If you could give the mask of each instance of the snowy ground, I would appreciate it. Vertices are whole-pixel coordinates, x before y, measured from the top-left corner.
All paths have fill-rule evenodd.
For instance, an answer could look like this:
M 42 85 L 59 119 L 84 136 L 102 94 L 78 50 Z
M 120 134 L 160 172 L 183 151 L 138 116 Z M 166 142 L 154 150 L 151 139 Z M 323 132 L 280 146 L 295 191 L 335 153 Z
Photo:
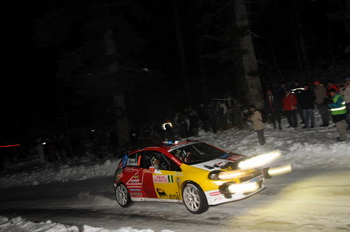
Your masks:
M 219 134 L 207 133 L 202 132 L 199 140 L 204 141 L 222 148 L 249 156 L 268 152 L 276 150 L 280 150 L 283 155 L 279 160 L 275 161 L 274 165 L 278 165 L 291 164 L 294 171 L 301 171 L 307 169 L 327 170 L 331 169 L 350 170 L 350 142 L 335 142 L 338 135 L 333 124 L 326 128 L 317 126 L 321 123 L 318 114 L 316 114 L 316 127 L 311 129 L 303 129 L 299 126 L 296 130 L 292 128 L 287 128 L 287 124 L 284 118 L 282 122 L 283 126 L 283 130 L 275 130 L 270 125 L 266 125 L 265 134 L 266 140 L 266 144 L 262 146 L 258 145 L 257 136 L 255 132 L 248 130 L 239 131 L 232 129 L 223 132 Z M 11 187 L 29 185 L 38 185 L 55 182 L 65 182 L 71 180 L 83 180 L 96 177 L 109 176 L 113 176 L 116 165 L 116 158 L 112 157 L 102 160 L 97 159 L 93 156 L 86 156 L 79 159 L 72 159 L 52 164 L 40 164 L 39 159 L 35 158 L 29 161 L 6 167 L 6 171 L 0 175 L 0 190 Z M 73 231 L 79 231 L 78 226 L 71 226 L 55 223 L 48 221 L 37 223 L 29 221 L 21 217 L 12 218 L 0 217 L 0 231 Z M 128 227 L 123 227 L 117 230 L 111 230 L 85 225 L 83 229 L 84 232 L 96 231 L 103 232 L 117 231 L 120 232 L 141 231 L 150 232 L 154 229 L 138 230 Z M 162 232 L 171 231 L 164 228 Z M 348 137 L 350 141 L 350 132 Z

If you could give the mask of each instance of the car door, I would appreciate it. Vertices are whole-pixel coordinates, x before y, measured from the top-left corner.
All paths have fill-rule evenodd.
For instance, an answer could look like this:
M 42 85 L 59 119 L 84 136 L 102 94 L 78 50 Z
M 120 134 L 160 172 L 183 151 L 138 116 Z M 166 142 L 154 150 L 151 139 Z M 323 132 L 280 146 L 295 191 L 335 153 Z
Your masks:
M 122 162 L 125 162 L 125 167 L 122 171 L 122 175 L 120 175 L 120 180 L 125 184 L 129 191 L 132 198 L 140 198 L 145 197 L 145 196 L 142 190 L 142 169 L 140 166 L 140 160 L 142 156 L 142 152 L 138 152 L 128 155 L 128 157 Z
M 158 151 L 152 150 L 144 151 L 143 164 L 144 169 L 143 174 L 143 187 L 145 194 L 149 197 L 166 200 L 180 200 L 180 188 L 179 184 L 177 180 L 177 176 L 182 174 L 180 168 L 171 160 L 162 153 Z M 159 159 L 159 166 L 157 167 L 152 163 L 153 159 Z

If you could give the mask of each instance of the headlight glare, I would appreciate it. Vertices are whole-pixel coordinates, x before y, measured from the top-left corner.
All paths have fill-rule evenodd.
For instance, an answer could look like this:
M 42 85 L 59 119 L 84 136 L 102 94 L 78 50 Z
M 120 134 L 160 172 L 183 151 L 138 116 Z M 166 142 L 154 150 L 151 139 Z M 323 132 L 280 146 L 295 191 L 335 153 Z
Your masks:
M 229 186 L 228 187 L 229 192 L 231 193 L 242 192 L 242 193 L 253 192 L 259 189 L 259 185 L 255 182 L 252 182 L 250 183 L 236 184 L 232 184 Z
M 221 180 L 225 180 L 237 178 L 244 176 L 246 173 L 245 171 L 241 170 L 236 170 L 234 171 L 221 172 L 218 174 L 218 178 Z

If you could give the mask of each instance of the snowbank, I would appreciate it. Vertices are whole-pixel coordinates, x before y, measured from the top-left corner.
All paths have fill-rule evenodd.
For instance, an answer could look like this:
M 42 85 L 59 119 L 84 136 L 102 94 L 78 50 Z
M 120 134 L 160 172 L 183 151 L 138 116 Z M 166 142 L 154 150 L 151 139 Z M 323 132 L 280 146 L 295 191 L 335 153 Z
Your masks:
M 256 133 L 250 130 L 240 130 L 230 129 L 217 134 L 201 132 L 199 140 L 215 145 L 226 150 L 231 151 L 249 156 L 270 152 L 276 150 L 280 150 L 283 156 L 272 165 L 280 165 L 291 164 L 294 170 L 303 169 L 323 169 L 336 168 L 343 169 L 350 168 L 350 142 L 336 142 L 337 133 L 334 123 L 327 127 L 317 127 L 309 129 L 303 129 L 299 127 L 296 129 L 287 127 L 286 119 L 282 119 L 283 130 L 273 129 L 271 125 L 267 124 L 265 130 L 266 144 L 262 146 L 259 145 Z M 103 176 L 113 176 L 116 168 L 117 160 L 115 157 L 104 160 L 99 160 L 94 156 L 88 155 L 78 159 L 72 159 L 51 164 L 40 164 L 39 159 L 31 161 L 30 167 L 17 164 L 17 166 L 10 167 L 10 171 L 3 173 L 0 177 L 0 188 L 27 185 L 37 185 L 52 182 L 64 182 L 70 180 L 81 180 Z M 320 124 L 318 114 L 316 114 L 316 125 Z
M 18 217 L 10 219 L 0 216 L 0 231 L 15 232 L 24 231 L 47 232 L 154 232 L 154 230 L 148 229 L 140 230 L 134 229 L 130 227 L 122 227 L 116 230 L 110 230 L 99 227 L 95 227 L 84 225 L 81 231 L 77 226 L 71 226 L 65 225 L 58 223 L 54 223 L 50 221 L 35 223 L 22 218 L 23 217 Z M 173 231 L 167 230 L 163 230 L 160 232 L 171 232 Z

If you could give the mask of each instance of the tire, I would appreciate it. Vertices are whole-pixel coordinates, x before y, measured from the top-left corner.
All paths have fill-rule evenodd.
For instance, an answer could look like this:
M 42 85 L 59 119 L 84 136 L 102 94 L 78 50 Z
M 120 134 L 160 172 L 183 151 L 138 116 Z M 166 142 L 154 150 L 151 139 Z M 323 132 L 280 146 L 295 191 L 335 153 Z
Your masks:
M 119 183 L 115 189 L 115 196 L 118 203 L 121 207 L 128 207 L 131 203 L 131 198 L 129 193 L 125 185 L 121 183 L 120 184 Z
M 188 210 L 192 213 L 195 214 L 200 214 L 208 210 L 209 206 L 205 195 L 203 191 L 196 185 L 192 183 L 188 183 L 184 186 L 182 194 L 183 198 L 183 202 Z

